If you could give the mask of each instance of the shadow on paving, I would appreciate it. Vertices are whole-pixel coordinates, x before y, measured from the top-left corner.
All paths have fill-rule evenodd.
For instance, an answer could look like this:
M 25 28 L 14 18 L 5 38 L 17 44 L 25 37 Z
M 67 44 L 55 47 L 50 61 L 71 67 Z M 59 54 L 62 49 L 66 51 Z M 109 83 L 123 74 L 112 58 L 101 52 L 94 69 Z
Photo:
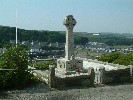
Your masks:
M 69 87 L 71 86 L 67 87 L 69 86 L 65 87 L 60 87 L 56 88 L 56 90 L 63 91 L 65 91 L 73 89 L 88 89 L 93 87 L 87 87 L 81 86 L 77 86 Z
M 127 82 L 118 82 L 114 83 L 109 83 L 104 85 L 109 86 L 114 86 L 125 85 L 129 85 L 133 84 L 133 83 L 129 82 L 131 83 Z
M 78 92 L 79 94 L 75 94 L 69 93 L 69 91 L 73 90 L 72 91 L 76 89 L 76 91 L 82 91 L 82 89 L 85 90 L 83 89 L 87 90 L 91 88 L 92 90 L 96 90 L 95 89 L 100 92 L 103 92 L 104 91 L 102 87 L 110 86 L 128 85 L 129 85 L 133 84 L 133 83 L 115 83 L 107 84 L 103 84 L 97 85 L 96 83 L 94 87 L 75 86 L 71 86 L 56 88 L 49 88 L 44 82 L 40 82 L 38 83 L 33 85 L 25 88 L 24 89 L 16 90 L 10 90 L 0 91 L 0 99 L 12 99 L 13 95 L 16 94 L 16 96 L 20 94 L 26 93 L 30 94 L 43 93 L 46 95 L 47 99 L 48 100 L 72 100 L 70 99 L 74 100 L 78 100 L 75 98 L 78 98 L 80 94 L 82 92 Z M 99 88 L 97 87 L 101 87 L 102 88 Z M 73 93 L 75 93 L 74 91 Z M 74 94 L 74 98 L 73 96 Z M 96 89 L 97 88 L 99 89 Z
M 31 94 L 38 93 L 46 93 L 51 90 L 49 88 L 46 84 L 47 83 L 42 82 L 38 82 L 38 83 L 33 84 L 30 86 L 24 87 L 26 88 L 18 89 L 10 89 L 0 90 L 0 99 L 11 99 L 13 94 L 20 94 L 27 93 Z
M 0 99 L 9 99 L 13 97 L 9 95 L 9 93 L 4 92 L 0 92 Z
M 60 94 L 62 93 L 58 94 L 52 95 L 46 97 L 46 100 L 77 100 L 78 97 L 79 99 L 79 95 L 76 95 L 76 98 L 75 95 L 67 93 L 64 93 Z

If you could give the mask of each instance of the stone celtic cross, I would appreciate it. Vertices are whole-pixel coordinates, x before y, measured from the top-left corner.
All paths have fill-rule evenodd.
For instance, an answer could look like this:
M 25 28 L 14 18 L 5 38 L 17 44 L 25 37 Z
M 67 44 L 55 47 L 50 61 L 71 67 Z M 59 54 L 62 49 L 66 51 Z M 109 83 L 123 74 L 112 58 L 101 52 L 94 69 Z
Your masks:
M 65 18 L 63 23 L 67 28 L 66 35 L 66 39 L 65 52 L 65 57 L 67 60 L 71 60 L 75 58 L 74 55 L 74 38 L 73 29 L 76 24 L 76 20 L 74 19 L 72 15 L 67 15 L 69 16 L 65 16 L 67 17 Z
M 73 28 L 76 24 L 77 23 L 75 19 L 74 19 L 72 15 L 68 15 L 64 20 L 63 24 L 68 28 L 66 29 L 73 29 Z
M 75 58 L 74 47 L 74 34 L 73 29 L 77 22 L 76 21 L 73 17 L 72 15 L 67 15 L 69 16 L 66 16 L 63 22 L 63 23 L 67 29 L 66 32 L 66 37 L 65 52 L 65 58 L 57 59 L 57 68 L 58 72 L 64 73 L 66 74 L 72 71 L 72 72 L 76 70 L 74 69 L 79 69 L 78 71 L 82 70 L 83 68 L 83 61 Z

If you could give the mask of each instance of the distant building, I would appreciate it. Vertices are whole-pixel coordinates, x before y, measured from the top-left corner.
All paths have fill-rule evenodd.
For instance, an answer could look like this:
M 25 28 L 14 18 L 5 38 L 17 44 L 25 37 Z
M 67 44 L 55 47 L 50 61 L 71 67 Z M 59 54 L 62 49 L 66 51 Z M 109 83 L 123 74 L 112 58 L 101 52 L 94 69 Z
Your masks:
M 75 48 L 79 50 L 85 49 L 84 48 L 84 46 L 79 44 L 80 45 L 75 45 Z
M 39 45 L 39 42 L 37 41 L 32 41 L 31 44 L 32 46 L 37 45 Z
M 104 43 L 92 42 L 90 42 L 86 44 L 86 49 L 97 50 L 102 50 L 102 51 L 107 49 L 108 48 L 110 47 Z
M 63 48 L 64 46 L 65 48 L 65 43 L 57 43 L 57 47 Z
M 42 52 L 42 49 L 38 46 L 32 46 L 30 50 L 30 52 Z
M 47 46 L 48 42 L 39 42 L 39 46 L 42 47 L 43 46 Z
M 54 42 L 56 43 L 49 43 L 49 46 L 52 47 L 58 47 L 58 42 Z
M 32 41 L 31 43 L 31 47 L 30 52 L 42 52 L 42 50 L 39 45 L 39 42 L 37 41 Z
M 12 44 L 16 44 L 16 40 L 10 40 L 11 45 Z M 17 43 L 20 44 L 20 42 L 21 41 L 17 40 Z
M 0 53 L 4 53 L 7 49 L 5 48 L 0 48 Z
M 22 41 L 22 45 L 29 45 L 30 44 L 29 41 Z
M 97 33 L 92 34 L 98 36 L 100 34 Z

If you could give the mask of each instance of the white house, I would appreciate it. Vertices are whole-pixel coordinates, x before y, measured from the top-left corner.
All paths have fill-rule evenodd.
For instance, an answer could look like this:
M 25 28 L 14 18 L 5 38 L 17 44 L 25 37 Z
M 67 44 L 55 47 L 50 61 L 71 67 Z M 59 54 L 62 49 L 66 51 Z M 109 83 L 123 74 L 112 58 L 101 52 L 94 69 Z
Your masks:
M 42 52 L 42 49 L 38 46 L 32 46 L 30 50 L 30 52 Z
M 22 45 L 29 45 L 30 44 L 29 41 L 22 41 Z
M 42 50 L 39 45 L 39 42 L 37 41 L 32 41 L 31 43 L 31 47 L 30 52 L 42 52 Z

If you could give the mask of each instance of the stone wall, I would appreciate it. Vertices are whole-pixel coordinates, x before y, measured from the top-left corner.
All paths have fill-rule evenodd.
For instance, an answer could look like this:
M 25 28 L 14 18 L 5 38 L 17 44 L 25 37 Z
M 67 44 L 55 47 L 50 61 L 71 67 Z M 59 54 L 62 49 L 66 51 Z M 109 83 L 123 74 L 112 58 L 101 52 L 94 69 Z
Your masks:
M 95 60 L 88 59 L 87 61 L 91 63 L 92 62 L 96 63 L 94 66 L 90 66 L 93 67 L 95 70 L 95 83 L 100 84 L 116 83 L 132 82 L 133 82 L 133 65 L 124 66 L 124 65 L 115 64 L 104 62 L 99 61 Z M 97 64 L 97 67 L 96 65 Z
M 49 76 L 50 80 L 51 80 L 53 81 L 49 81 L 49 85 L 50 83 L 49 87 L 50 85 L 53 89 L 53 86 L 55 88 L 71 86 L 86 86 L 91 87 L 89 86 L 94 86 L 94 76 L 95 78 L 94 70 L 95 69 L 91 68 L 89 70 L 88 68 L 88 73 L 83 75 L 75 75 L 77 74 L 73 75 L 71 76 L 73 77 L 68 77 L 60 78 L 62 77 L 53 76 L 53 74 L 51 74 L 50 78 Z M 80 74 L 79 72 L 78 74 Z
M 127 68 L 114 70 L 106 71 L 105 68 L 100 69 L 95 72 L 96 73 L 95 78 L 95 82 L 99 84 L 99 83 L 102 84 L 117 83 L 119 83 L 132 82 L 133 78 L 132 73 L 133 71 L 132 66 L 131 68 Z
M 124 69 L 120 69 L 116 70 L 106 71 L 102 74 L 104 74 L 103 78 L 104 76 L 103 80 L 103 83 L 117 83 L 130 82 L 131 81 L 130 68 L 126 68 Z
M 62 78 L 55 75 L 55 66 L 51 65 L 49 66 L 49 70 L 38 70 L 32 67 L 30 67 L 31 71 L 31 73 L 32 73 L 36 76 L 42 81 L 46 83 L 48 85 L 49 85 L 50 88 L 67 87 L 68 86 L 86 86 L 91 87 L 89 86 L 94 86 L 94 81 L 95 77 L 94 70 L 93 68 L 88 68 L 90 69 L 83 71 L 85 72 L 79 73 L 78 73 L 70 75 L 65 75 L 67 76 Z

